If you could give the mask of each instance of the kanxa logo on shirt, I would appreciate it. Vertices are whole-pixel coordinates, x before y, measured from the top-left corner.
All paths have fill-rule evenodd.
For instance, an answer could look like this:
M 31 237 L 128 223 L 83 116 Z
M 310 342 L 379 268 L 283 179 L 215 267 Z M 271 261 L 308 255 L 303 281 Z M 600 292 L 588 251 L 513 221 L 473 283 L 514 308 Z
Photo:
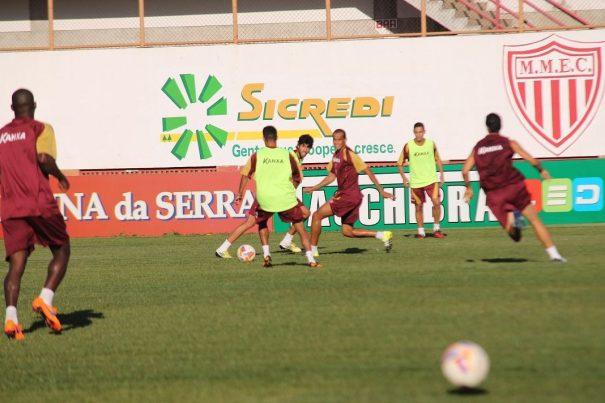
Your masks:
M 430 152 L 429 151 L 425 151 L 419 152 L 417 151 L 413 153 L 414 158 L 415 157 L 424 156 L 429 156 L 430 154 Z
M 283 164 L 284 162 L 284 160 L 280 158 L 274 158 L 264 157 L 262 161 L 263 164 Z
M 4 132 L 0 134 L 0 144 L 2 144 L 17 141 L 21 141 L 26 139 L 26 133 L 24 132 L 11 133 L 9 132 Z
M 503 146 L 501 145 L 496 145 L 494 146 L 485 146 L 481 147 L 478 149 L 478 153 L 479 155 L 483 155 L 489 153 L 503 150 Z

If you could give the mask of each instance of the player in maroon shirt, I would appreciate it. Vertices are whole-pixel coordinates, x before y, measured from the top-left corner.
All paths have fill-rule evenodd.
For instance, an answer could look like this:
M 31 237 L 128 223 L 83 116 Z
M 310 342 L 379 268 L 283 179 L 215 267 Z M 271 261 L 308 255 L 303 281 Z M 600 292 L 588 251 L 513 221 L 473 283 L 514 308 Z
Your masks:
M 462 173 L 466 187 L 465 198 L 467 202 L 474 196 L 469 179 L 469 172 L 476 165 L 479 176 L 481 188 L 485 191 L 488 206 L 501 225 L 513 240 L 517 242 L 521 239 L 522 224 L 520 215 L 524 216 L 530 223 L 552 261 L 561 262 L 567 261 L 559 253 L 553 242 L 548 230 L 537 214 L 531 201 L 530 196 L 525 186 L 524 177 L 512 164 L 512 157 L 517 154 L 527 161 L 539 171 L 543 179 L 551 179 L 550 174 L 541 166 L 540 162 L 524 150 L 517 142 L 499 134 L 501 127 L 501 119 L 496 113 L 490 113 L 486 118 L 486 123 L 489 133 L 475 145 L 470 155 L 465 162 Z
M 311 245 L 314 256 L 319 256 L 317 244 L 321 233 L 321 221 L 325 218 L 334 215 L 342 218 L 342 234 L 347 237 L 374 237 L 382 241 L 387 252 L 392 249 L 392 231 L 374 231 L 352 227 L 359 217 L 359 211 L 363 198 L 358 181 L 358 172 L 364 171 L 384 198 L 392 199 L 394 195 L 384 190 L 371 170 L 359 156 L 346 146 L 346 132 L 339 128 L 332 133 L 333 143 L 336 149 L 331 161 L 326 168 L 328 176 L 315 186 L 305 189 L 305 193 L 311 193 L 331 183 L 337 178 L 338 190 L 331 199 L 320 207 L 312 216 Z
M 48 178 L 50 174 L 58 179 L 61 190 L 66 191 L 69 187 L 69 182 L 56 165 L 56 149 L 53 130 L 50 125 L 34 120 L 36 104 L 32 93 L 24 88 L 13 93 L 11 107 L 16 118 L 0 129 L 0 190 L 2 199 L 0 213 L 2 221 L 6 258 L 9 264 L 9 270 L 4 281 L 5 302 L 7 307 L 4 331 L 11 338 L 19 340 L 24 338 L 21 326 L 18 321 L 16 308 L 19 296 L 21 279 L 29 256 L 36 243 L 49 247 L 53 257 L 48 266 L 47 278 L 40 294 L 32 303 L 33 310 L 40 313 L 50 328 L 57 333 L 61 331 L 61 324 L 57 317 L 57 311 L 52 305 L 54 293 L 65 275 L 70 254 L 70 242 L 63 217 L 60 212 L 51 190 Z

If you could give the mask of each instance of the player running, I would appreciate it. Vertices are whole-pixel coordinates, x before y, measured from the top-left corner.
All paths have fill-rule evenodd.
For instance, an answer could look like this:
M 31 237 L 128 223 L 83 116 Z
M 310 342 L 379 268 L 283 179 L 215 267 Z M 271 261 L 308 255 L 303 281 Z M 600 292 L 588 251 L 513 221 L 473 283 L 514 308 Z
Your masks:
M 526 217 L 533 227 L 538 238 L 543 245 L 551 261 L 560 262 L 566 262 L 565 258 L 560 255 L 552 240 L 548 230 L 536 213 L 525 185 L 523 176 L 512 164 L 512 155 L 517 154 L 527 161 L 539 171 L 543 179 L 551 179 L 549 172 L 542 168 L 541 163 L 524 150 L 517 142 L 499 134 L 501 127 L 501 120 L 498 114 L 490 113 L 486 118 L 486 125 L 489 133 L 475 145 L 470 155 L 465 162 L 462 173 L 466 187 L 465 198 L 467 202 L 474 196 L 469 179 L 469 172 L 475 165 L 479 174 L 481 188 L 485 191 L 488 206 L 501 225 L 513 240 L 517 243 L 521 238 L 522 223 L 520 215 Z
M 18 340 L 24 339 L 22 327 L 19 323 L 16 308 L 20 291 L 21 280 L 29 256 L 34 249 L 34 242 L 49 247 L 52 253 L 52 259 L 49 263 L 46 280 L 39 296 L 32 303 L 33 310 L 41 314 L 48 326 L 55 332 L 60 332 L 62 328 L 57 316 L 57 309 L 52 306 L 55 292 L 66 272 L 70 254 L 70 240 L 66 230 L 66 225 L 51 191 L 48 175 L 58 178 L 60 190 L 65 191 L 69 189 L 69 182 L 56 165 L 56 146 L 53 128 L 49 125 L 33 119 L 36 106 L 33 95 L 29 90 L 19 89 L 13 93 L 11 106 L 15 117 L 12 121 L 0 129 L 0 186 L 2 200 L 0 213 L 2 220 L 6 258 L 9 264 L 9 270 L 4 281 L 6 312 L 4 331 L 8 337 Z
M 229 248 L 240 236 L 248 231 L 255 225 L 257 220 L 256 213 L 256 209 L 258 205 L 256 199 L 248 213 L 246 221 L 239 225 L 229 234 L 227 238 L 215 252 L 216 257 L 229 259 L 233 257 L 229 253 Z M 302 182 L 302 161 L 312 148 L 314 141 L 312 137 L 307 134 L 302 134 L 299 138 L 293 154 L 297 157 L 300 175 L 300 179 Z M 301 249 L 292 240 L 296 230 L 293 225 L 280 243 L 280 249 L 289 250 L 295 253 L 300 253 Z M 247 164 L 241 171 L 242 177 L 240 182 L 239 191 L 236 197 L 237 202 L 241 201 L 244 189 L 250 177 L 250 168 Z M 305 220 L 310 216 L 310 211 L 300 202 L 300 206 Z M 300 181 L 294 185 L 298 186 Z
M 359 156 L 346 146 L 346 131 L 337 128 L 332 135 L 333 141 L 336 151 L 326 168 L 328 176 L 315 186 L 305 189 L 305 193 L 311 193 L 331 183 L 337 178 L 338 190 L 331 199 L 314 212 L 312 219 L 311 238 L 311 246 L 314 256 L 319 256 L 318 243 L 321 232 L 321 221 L 325 218 L 335 215 L 342 219 L 342 234 L 346 237 L 374 237 L 382 241 L 387 252 L 391 251 L 393 235 L 391 231 L 374 231 L 363 229 L 353 228 L 354 223 L 359 219 L 359 211 L 363 198 L 358 181 L 359 172 L 363 171 L 370 179 L 384 198 L 394 199 L 393 195 L 384 190 L 371 170 Z
M 256 184 L 256 200 L 248 213 L 255 218 L 255 222 L 259 227 L 259 235 L 261 242 L 264 256 L 263 267 L 272 267 L 272 260 L 269 245 L 269 230 L 266 222 L 277 212 L 282 220 L 291 223 L 299 235 L 306 252 L 306 256 L 310 267 L 321 267 L 312 256 L 308 232 L 305 230 L 303 222 L 305 218 L 300 201 L 296 198 L 295 185 L 301 181 L 301 177 L 299 165 L 294 154 L 282 148 L 277 147 L 277 130 L 272 126 L 268 126 L 262 129 L 265 146 L 252 155 L 243 169 L 238 195 L 235 201 L 240 201 L 243 190 L 249 178 L 254 177 Z M 228 238 L 215 253 L 220 257 L 231 243 Z M 235 232 L 244 225 L 240 225 Z
M 418 122 L 414 124 L 413 130 L 415 138 L 406 143 L 397 162 L 397 166 L 403 181 L 404 187 L 410 187 L 410 194 L 415 205 L 415 212 L 417 224 L 417 239 L 424 239 L 425 237 L 423 206 L 426 200 L 425 193 L 429 196 L 433 205 L 433 221 L 434 219 L 433 236 L 436 238 L 443 238 L 443 234 L 440 229 L 441 209 L 439 197 L 440 185 L 444 184 L 444 176 L 443 165 L 435 144 L 432 140 L 425 138 L 425 128 L 423 123 Z M 410 179 L 408 180 L 402 167 L 407 160 L 410 168 Z M 437 181 L 436 166 L 440 172 L 439 181 Z

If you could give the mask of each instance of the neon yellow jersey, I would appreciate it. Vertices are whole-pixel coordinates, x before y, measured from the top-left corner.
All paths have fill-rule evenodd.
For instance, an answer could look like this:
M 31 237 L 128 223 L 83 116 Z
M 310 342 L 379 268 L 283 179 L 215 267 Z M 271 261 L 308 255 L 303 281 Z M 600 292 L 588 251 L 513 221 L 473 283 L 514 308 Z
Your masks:
M 413 139 L 407 143 L 408 149 L 408 155 L 410 174 L 410 188 L 421 188 L 437 182 L 437 171 L 435 157 L 435 149 L 434 142 L 426 138 L 423 145 L 418 145 Z
M 270 148 L 266 147 L 259 150 L 256 154 L 256 165 L 254 175 L 257 191 L 257 200 L 261 209 L 270 212 L 280 212 L 288 210 L 298 204 L 294 185 L 292 181 L 293 173 L 298 170 L 296 159 L 289 151 L 281 148 Z

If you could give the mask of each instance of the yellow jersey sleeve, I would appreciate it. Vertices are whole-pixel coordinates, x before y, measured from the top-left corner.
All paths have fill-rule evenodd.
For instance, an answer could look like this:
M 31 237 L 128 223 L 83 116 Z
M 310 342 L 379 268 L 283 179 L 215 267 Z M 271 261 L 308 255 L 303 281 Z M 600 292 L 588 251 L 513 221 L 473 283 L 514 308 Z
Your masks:
M 355 153 L 353 152 L 349 152 L 351 160 L 351 162 L 357 172 L 364 171 L 367 167 L 366 163 Z
M 332 160 L 327 164 L 326 169 L 328 173 L 332 172 L 333 165 L 333 161 Z
M 404 164 L 405 147 L 404 145 L 404 149 L 402 149 L 401 153 L 397 162 L 397 166 L 403 166 Z
M 51 125 L 44 123 L 44 129 L 38 138 L 36 143 L 37 153 L 42 155 L 43 153 L 51 155 L 55 160 L 57 157 L 56 143 L 54 131 Z

